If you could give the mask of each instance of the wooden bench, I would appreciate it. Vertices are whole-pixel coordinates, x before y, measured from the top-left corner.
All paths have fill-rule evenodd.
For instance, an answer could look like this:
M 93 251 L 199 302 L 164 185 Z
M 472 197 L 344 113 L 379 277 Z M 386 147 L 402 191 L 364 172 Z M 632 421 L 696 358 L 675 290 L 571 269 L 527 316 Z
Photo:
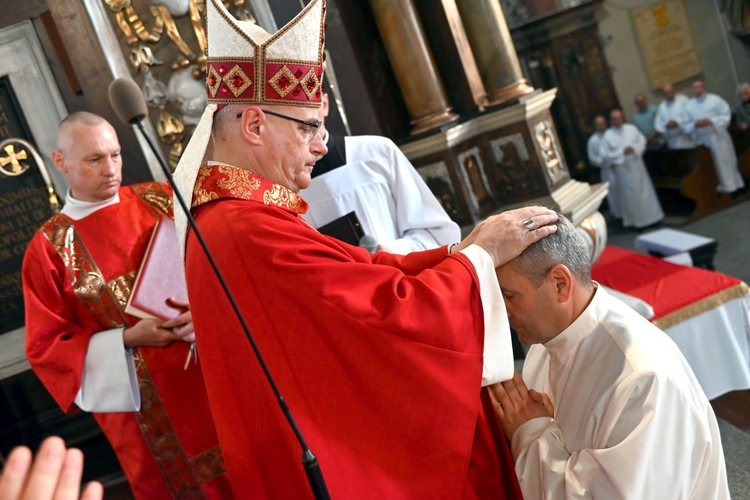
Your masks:
M 710 150 L 704 146 L 690 149 L 672 150 L 647 150 L 644 155 L 644 160 L 664 211 L 677 226 L 731 206 L 734 202 L 729 195 L 717 193 L 718 180 Z
M 750 129 L 743 130 L 737 127 L 730 127 L 729 129 L 738 159 L 738 168 L 745 179 L 747 185 L 747 180 L 750 179 Z

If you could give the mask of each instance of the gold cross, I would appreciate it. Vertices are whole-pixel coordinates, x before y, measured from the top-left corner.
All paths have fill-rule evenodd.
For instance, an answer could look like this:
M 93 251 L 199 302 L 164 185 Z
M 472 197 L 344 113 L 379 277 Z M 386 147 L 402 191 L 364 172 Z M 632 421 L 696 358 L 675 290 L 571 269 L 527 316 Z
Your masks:
M 11 163 L 11 169 L 8 173 L 12 175 L 18 175 L 28 168 L 20 164 L 19 160 L 24 160 L 28 159 L 27 151 L 22 150 L 18 153 L 14 152 L 14 144 L 9 144 L 3 148 L 9 157 L 0 157 L 0 166 L 3 167 Z

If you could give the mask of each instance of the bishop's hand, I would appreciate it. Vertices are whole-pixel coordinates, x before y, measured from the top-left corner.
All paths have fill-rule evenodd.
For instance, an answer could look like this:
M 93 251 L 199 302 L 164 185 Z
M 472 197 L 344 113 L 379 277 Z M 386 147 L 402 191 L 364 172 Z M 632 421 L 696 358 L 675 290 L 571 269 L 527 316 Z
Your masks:
M 519 255 L 526 248 L 531 244 L 556 231 L 558 227 L 546 225 L 557 220 L 557 215 L 554 211 L 538 206 L 531 206 L 508 211 L 489 217 L 476 226 L 464 240 L 452 249 L 452 253 L 462 250 L 472 244 L 476 244 L 486 250 L 493 259 L 493 263 L 496 268 L 508 262 Z

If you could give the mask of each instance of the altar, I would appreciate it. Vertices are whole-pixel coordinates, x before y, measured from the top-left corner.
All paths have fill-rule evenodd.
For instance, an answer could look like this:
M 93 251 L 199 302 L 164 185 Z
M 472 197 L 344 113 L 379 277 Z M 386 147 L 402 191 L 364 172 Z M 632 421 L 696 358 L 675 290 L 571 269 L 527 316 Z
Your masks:
M 652 322 L 668 334 L 676 343 L 690 365 L 709 400 L 730 392 L 750 388 L 750 288 L 741 280 L 713 271 L 674 264 L 661 259 L 608 245 L 592 269 L 592 278 L 603 285 L 646 302 L 654 309 Z

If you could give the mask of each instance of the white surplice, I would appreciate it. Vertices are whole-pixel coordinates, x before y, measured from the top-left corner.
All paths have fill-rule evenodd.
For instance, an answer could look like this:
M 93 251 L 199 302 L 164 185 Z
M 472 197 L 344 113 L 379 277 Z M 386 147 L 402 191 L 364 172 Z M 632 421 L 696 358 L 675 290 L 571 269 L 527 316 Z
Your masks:
M 611 127 L 605 132 L 601 147 L 602 160 L 612 167 L 616 178 L 616 187 L 622 213 L 623 226 L 641 228 L 656 223 L 664 218 L 664 214 L 653 185 L 642 158 L 643 153 L 646 147 L 646 138 L 635 126 L 627 123 L 619 127 Z M 634 152 L 626 154 L 624 151 L 626 147 L 631 147 Z
M 695 143 L 688 131 L 683 128 L 683 124 L 685 107 L 689 98 L 681 94 L 676 94 L 673 100 L 669 101 L 665 99 L 660 104 L 658 108 L 654 124 L 655 129 L 664 135 L 667 141 L 667 147 L 670 149 L 686 149 L 695 147 Z M 666 126 L 670 121 L 673 121 L 678 125 L 671 129 Z
M 710 148 L 717 174 L 719 183 L 717 190 L 726 193 L 731 193 L 745 186 L 737 166 L 737 157 L 731 137 L 727 130 L 731 119 L 731 108 L 725 100 L 714 94 L 705 93 L 700 98 L 694 97 L 689 100 L 685 108 L 683 127 L 691 133 L 697 144 Z M 695 121 L 705 118 L 712 122 L 709 126 L 695 127 Z
M 726 470 L 718 424 L 712 408 L 681 352 L 668 336 L 628 307 L 599 288 L 586 310 L 565 330 L 547 343 L 532 345 L 524 363 L 523 377 L 528 387 L 549 394 L 555 407 L 554 418 L 535 418 L 521 425 L 513 436 L 511 447 L 524 497 L 528 499 L 596 498 L 619 499 L 703 499 L 721 500 L 729 498 Z
M 596 132 L 588 139 L 587 148 L 589 162 L 600 169 L 600 177 L 602 182 L 608 182 L 609 184 L 607 199 L 610 214 L 617 219 L 621 219 L 622 215 L 621 202 L 618 197 L 617 180 L 612 168 L 604 159 L 602 155 L 602 147 L 604 132 Z
M 461 241 L 460 228 L 449 217 L 427 185 L 406 157 L 390 139 L 377 136 L 346 136 L 345 140 L 346 164 L 313 178 L 311 185 L 300 193 L 309 206 L 307 213 L 302 216 L 316 228 L 325 225 L 350 212 L 355 212 L 365 234 L 373 236 L 382 248 L 392 253 L 405 254 Z

